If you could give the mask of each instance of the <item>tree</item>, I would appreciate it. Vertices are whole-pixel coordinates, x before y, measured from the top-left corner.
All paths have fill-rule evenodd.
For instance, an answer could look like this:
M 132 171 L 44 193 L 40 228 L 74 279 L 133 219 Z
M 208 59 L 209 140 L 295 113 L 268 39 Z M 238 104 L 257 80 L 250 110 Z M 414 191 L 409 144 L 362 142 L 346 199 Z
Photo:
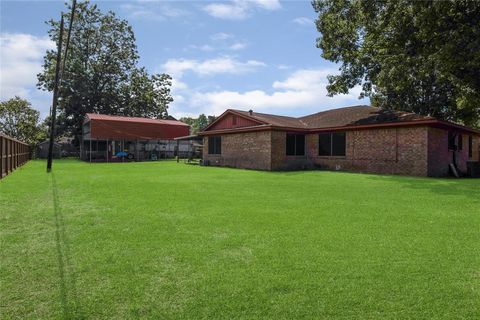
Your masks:
M 170 94 L 171 79 L 169 75 L 159 74 L 149 76 L 144 68 L 137 68 L 138 54 L 133 30 L 127 21 L 117 18 L 114 12 L 102 13 L 97 6 L 86 1 L 77 4 L 74 22 L 72 28 L 70 46 L 59 94 L 59 111 L 65 121 L 65 128 L 67 132 L 76 136 L 81 133 L 81 126 L 86 113 L 92 112 L 97 113 L 146 117 L 166 117 L 168 105 L 173 100 Z M 43 70 L 38 76 L 38 87 L 43 90 L 52 90 L 53 86 L 55 62 L 55 51 L 48 50 L 44 58 Z M 46 23 L 50 26 L 49 35 L 54 42 L 59 38 L 59 21 L 51 20 Z M 65 22 L 68 26 L 70 15 L 64 14 Z
M 37 110 L 33 109 L 28 101 L 17 96 L 6 101 L 0 102 L 0 132 L 4 132 L 5 134 L 30 145 L 34 145 L 40 141 L 46 139 L 47 135 L 47 128 L 39 123 L 40 114 Z
M 144 68 L 134 69 L 130 76 L 129 83 L 121 87 L 121 106 L 118 111 L 125 116 L 140 116 L 154 118 L 166 118 L 168 115 L 167 111 L 168 105 L 173 99 L 170 94 L 171 78 L 168 74 L 161 74 L 149 76 Z
M 336 63 L 341 63 L 340 74 L 329 76 L 328 92 L 330 96 L 345 93 L 357 85 L 362 85 L 361 97 L 370 97 L 373 104 L 382 108 L 409 111 L 453 121 L 460 121 L 468 125 L 477 125 L 480 118 L 480 30 L 480 2 L 464 0 L 454 1 L 370 0 L 314 0 L 312 4 L 319 16 L 316 25 L 321 35 L 317 40 L 317 47 L 322 49 L 322 57 Z
M 204 114 L 200 114 L 198 118 L 184 117 L 180 118 L 180 122 L 181 121 L 190 125 L 191 127 L 191 134 L 195 134 L 202 130 L 208 125 L 216 119 L 216 117 L 214 116 L 208 116 L 208 117 Z

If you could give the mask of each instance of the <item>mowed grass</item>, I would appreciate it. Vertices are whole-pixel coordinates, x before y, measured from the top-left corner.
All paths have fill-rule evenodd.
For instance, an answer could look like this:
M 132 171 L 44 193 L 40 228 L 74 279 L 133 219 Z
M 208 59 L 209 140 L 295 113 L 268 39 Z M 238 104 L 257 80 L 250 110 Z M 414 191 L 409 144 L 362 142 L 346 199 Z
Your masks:
M 315 171 L 293 172 L 262 172 L 222 168 L 191 166 L 176 162 L 91 164 L 68 160 L 55 162 L 53 174 L 45 174 L 45 161 L 32 161 L 0 182 L 0 279 L 1 283 L 0 318 L 132 319 L 136 318 L 157 319 L 480 319 L 480 180 L 428 179 Z

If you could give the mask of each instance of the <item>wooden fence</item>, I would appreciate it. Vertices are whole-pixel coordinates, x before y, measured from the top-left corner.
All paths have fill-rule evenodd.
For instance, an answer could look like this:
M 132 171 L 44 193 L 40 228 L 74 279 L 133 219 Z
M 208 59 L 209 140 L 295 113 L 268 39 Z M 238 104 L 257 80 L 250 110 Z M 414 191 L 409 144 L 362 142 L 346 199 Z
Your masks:
M 13 170 L 27 162 L 30 158 L 30 149 L 27 144 L 5 135 L 0 132 L 0 179 L 11 173 Z

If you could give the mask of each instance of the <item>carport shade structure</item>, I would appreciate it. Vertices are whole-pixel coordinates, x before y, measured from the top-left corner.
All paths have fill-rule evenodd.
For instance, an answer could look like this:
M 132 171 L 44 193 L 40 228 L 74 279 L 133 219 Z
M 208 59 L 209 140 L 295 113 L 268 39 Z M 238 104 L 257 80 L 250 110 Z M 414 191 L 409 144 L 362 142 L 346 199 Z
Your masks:
M 188 135 L 190 129 L 189 125 L 177 120 L 171 120 L 155 119 L 135 117 L 114 116 L 99 114 L 87 113 L 84 125 L 89 123 L 91 138 L 96 139 L 139 140 L 171 140 L 177 137 Z
M 126 141 L 134 142 L 137 147 L 138 141 L 172 141 L 173 143 L 174 138 L 188 135 L 190 131 L 190 126 L 180 121 L 174 120 L 155 119 L 135 117 L 115 116 L 101 114 L 87 113 L 83 124 L 82 133 L 82 146 L 85 148 L 84 142 L 89 141 L 90 148 L 88 158 L 85 151 L 82 154 L 84 160 L 91 160 L 92 151 L 91 149 L 92 141 L 97 142 L 106 143 L 107 149 L 106 161 L 109 161 L 111 155 L 109 151 L 110 146 L 109 142 L 116 141 L 122 143 L 122 150 L 124 149 Z M 138 160 L 138 149 L 135 147 L 137 158 Z

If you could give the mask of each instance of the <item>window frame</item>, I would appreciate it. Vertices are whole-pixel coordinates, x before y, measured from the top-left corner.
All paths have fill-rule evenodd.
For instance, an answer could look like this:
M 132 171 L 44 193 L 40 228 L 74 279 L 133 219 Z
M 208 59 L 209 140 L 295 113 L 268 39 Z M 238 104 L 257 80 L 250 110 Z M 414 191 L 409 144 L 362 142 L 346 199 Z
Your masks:
M 209 136 L 208 139 L 208 154 L 211 155 L 221 155 L 222 153 L 221 147 L 222 143 L 221 144 L 222 141 L 221 136 Z
M 346 132 L 344 131 L 336 131 L 332 132 L 323 132 L 318 134 L 318 156 L 323 157 L 330 157 L 345 158 L 346 156 L 347 143 L 346 140 Z M 336 141 L 338 144 L 338 136 L 342 136 L 343 150 L 343 152 L 339 153 L 334 153 L 334 146 Z M 327 147 L 322 145 L 322 136 L 324 137 L 328 137 L 329 147 L 329 151 L 325 153 L 321 151 L 324 151 L 322 147 Z M 333 138 L 337 136 L 337 139 Z
M 285 155 L 288 156 L 297 156 L 301 157 L 306 155 L 306 135 L 302 133 L 286 133 L 285 144 L 286 149 L 285 151 Z M 289 148 L 289 137 L 293 137 L 293 155 L 289 150 L 291 146 Z M 303 143 L 299 143 L 298 139 L 301 136 L 303 140 Z M 299 152 L 299 148 L 301 149 L 302 153 Z

